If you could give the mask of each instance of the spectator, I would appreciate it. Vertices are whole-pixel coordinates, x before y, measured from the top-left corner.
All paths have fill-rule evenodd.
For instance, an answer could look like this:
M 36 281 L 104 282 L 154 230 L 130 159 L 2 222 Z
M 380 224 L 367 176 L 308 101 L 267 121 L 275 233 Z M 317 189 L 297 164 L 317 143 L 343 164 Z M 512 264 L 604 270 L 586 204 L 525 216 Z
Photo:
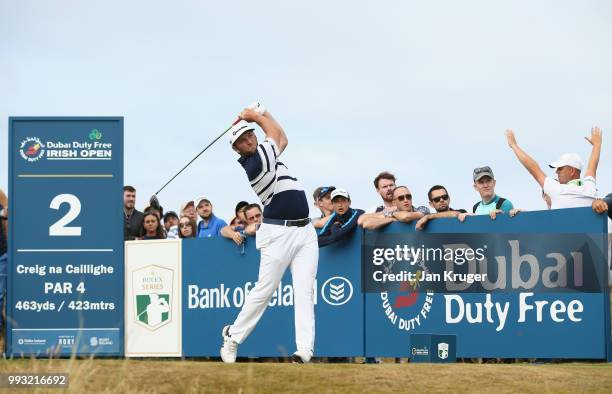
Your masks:
M 144 214 L 143 223 L 143 240 L 160 239 L 165 239 L 165 235 L 161 225 L 159 217 L 155 210 L 151 210 Z
M 376 213 L 364 214 L 359 219 L 359 224 L 365 228 L 371 230 L 378 229 L 385 226 L 394 221 L 400 221 L 406 223 L 417 220 L 430 213 L 429 209 L 423 206 L 416 207 L 415 209 L 412 203 L 412 195 L 409 189 L 405 186 L 397 186 L 392 192 L 392 196 L 396 209 L 393 211 L 381 211 Z
M 459 214 L 468 212 L 463 209 L 459 209 L 457 210 L 450 207 L 450 197 L 448 192 L 444 186 L 436 185 L 431 187 L 428 193 L 429 205 L 437 212 L 435 213 L 426 215 L 419 219 L 415 225 L 416 230 L 423 230 L 426 226 L 428 221 L 433 219 L 442 218 L 457 217 Z
M 8 209 L 4 204 L 9 204 L 4 194 L 0 189 L 0 193 L 3 197 L 0 203 L 0 277 L 0 336 L 2 336 L 4 320 L 3 317 L 5 316 L 4 309 L 5 292 L 7 287 L 8 258 L 7 253 L 7 227 L 6 227 L 8 216 Z
M 428 208 L 424 206 L 418 206 L 416 209 L 413 205 L 412 195 L 409 189 L 405 186 L 398 186 L 393 191 L 393 200 L 398 210 L 392 213 L 392 217 L 403 223 L 409 223 L 415 220 L 418 220 L 424 216 L 430 214 L 430 212 Z
M 168 211 L 163 217 L 163 221 L 167 236 L 168 239 L 175 239 L 179 238 L 179 231 L 178 227 L 179 221 L 178 215 L 173 211 Z
M 496 183 L 492 170 L 489 166 L 475 168 L 473 172 L 474 189 L 480 194 L 481 200 L 474 205 L 472 209 L 472 214 L 468 213 L 459 213 L 458 218 L 462 223 L 468 215 L 483 215 L 487 214 L 494 220 L 499 213 L 505 213 L 507 214 L 514 208 L 512 203 L 508 200 L 502 197 L 496 195 L 495 191 Z
M 180 213 L 181 216 L 187 216 L 195 222 L 197 223 L 198 216 L 196 211 L 195 204 L 193 200 L 191 200 L 184 203 L 181 208 Z
M 338 188 L 332 191 L 331 196 L 331 200 L 333 205 L 334 211 L 329 217 L 323 227 L 318 234 L 318 241 L 319 247 L 327 246 L 344 238 L 356 229 L 358 218 L 365 212 L 360 209 L 354 209 L 350 207 L 351 202 L 349 194 L 343 189 Z
M 257 225 L 261 224 L 263 219 L 263 215 L 262 210 L 259 204 L 254 203 L 249 205 L 245 207 L 244 211 L 247 224 L 245 228 L 245 233 L 248 235 L 254 235 L 257 229 Z
M 261 207 L 257 204 L 250 204 L 244 207 L 244 211 L 246 222 L 246 226 L 226 226 L 221 229 L 221 235 L 234 241 L 238 245 L 242 244 L 245 236 L 254 236 L 258 225 L 262 223 L 262 212 Z
M 184 215 L 179 220 L 179 238 L 183 239 L 184 238 L 196 238 L 197 230 L 197 226 L 195 221 L 188 216 Z
M 608 216 L 612 221 L 612 192 L 605 197 L 601 199 L 596 199 L 592 204 L 592 208 L 596 213 L 601 214 L 606 213 L 606 211 Z
M 201 219 L 202 219 L 198 225 L 197 230 L 197 238 L 203 238 L 219 236 L 222 228 L 228 224 L 225 221 L 216 217 L 213 213 L 213 207 L 211 203 L 207 198 L 202 196 L 196 199 L 195 204 L 197 212 Z
M 380 195 L 383 201 L 383 205 L 379 206 L 375 209 L 375 212 L 392 212 L 397 209 L 394 203 L 393 198 L 393 191 L 396 186 L 396 179 L 394 175 L 390 173 L 385 171 L 378 174 L 374 180 L 374 185 L 378 194 Z
M 136 191 L 134 187 L 128 185 L 124 187 L 124 197 L 124 240 L 133 240 L 142 237 L 143 221 L 143 213 L 135 209 Z
M 315 205 L 320 210 L 321 214 L 320 218 L 313 220 L 313 224 L 315 228 L 322 228 L 328 220 L 330 216 L 334 211 L 334 207 L 331 200 L 331 194 L 336 188 L 333 186 L 327 186 L 325 187 L 318 187 L 313 194 Z
M 552 209 L 592 206 L 596 196 L 596 174 L 601 151 L 602 133 L 598 127 L 592 127 L 591 132 L 591 138 L 585 138 L 592 146 L 592 152 L 583 178 L 581 178 L 582 165 L 580 157 L 574 153 L 563 154 L 558 160 L 548 165 L 554 169 L 557 175 L 557 180 L 547 176 L 532 158 L 518 146 L 513 130 L 506 130 L 507 142 L 521 163 L 528 171 L 543 189 L 544 193 L 550 197 Z
M 246 225 L 245 208 L 250 204 L 246 201 L 241 201 L 236 205 L 235 210 L 235 218 L 231 221 L 235 221 L 236 225 Z

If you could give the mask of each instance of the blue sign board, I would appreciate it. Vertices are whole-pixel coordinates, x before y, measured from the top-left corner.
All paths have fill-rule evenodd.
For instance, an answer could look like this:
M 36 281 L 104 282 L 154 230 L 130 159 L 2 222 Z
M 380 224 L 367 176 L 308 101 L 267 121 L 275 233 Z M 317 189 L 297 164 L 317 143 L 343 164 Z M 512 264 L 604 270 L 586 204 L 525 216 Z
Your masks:
M 183 298 L 182 302 L 183 352 L 185 357 L 219 356 L 222 328 L 235 320 L 244 302 L 245 296 L 257 281 L 259 266 L 259 252 L 255 248 L 254 238 L 248 237 L 244 253 L 229 240 L 221 238 L 183 240 L 182 253 Z M 356 231 L 354 235 L 341 243 L 320 249 L 315 295 L 315 347 L 314 352 L 316 356 L 363 356 L 363 295 L 360 290 L 360 253 L 361 233 Z M 292 279 L 289 268 L 282 279 L 277 291 L 273 294 L 266 311 L 254 330 L 239 348 L 238 357 L 263 356 L 268 357 L 289 356 L 296 350 L 295 337 Z
M 457 335 L 457 357 L 544 358 L 570 358 L 603 359 L 609 357 L 610 331 L 610 303 L 608 286 L 590 287 L 584 291 L 562 289 L 541 291 L 550 284 L 543 284 L 544 270 L 556 270 L 556 262 L 562 260 L 566 262 L 552 277 L 557 279 L 572 267 L 580 266 L 578 256 L 585 258 L 584 272 L 581 283 L 597 284 L 608 277 L 606 229 L 606 217 L 595 214 L 588 208 L 542 212 L 524 212 L 513 218 L 502 216 L 493 221 L 487 216 L 469 217 L 464 224 L 454 219 L 442 219 L 429 222 L 426 233 L 465 233 L 466 244 L 474 248 L 481 246 L 472 244 L 474 234 L 517 234 L 538 236 L 541 241 L 537 246 L 538 251 L 526 258 L 530 251 L 525 244 L 521 244 L 521 252 L 509 252 L 518 244 L 510 242 L 505 249 L 495 251 L 496 260 L 514 264 L 514 273 L 522 274 L 518 287 L 509 283 L 517 278 L 510 272 L 507 276 L 509 290 L 484 292 L 441 291 L 429 288 L 427 282 L 421 282 L 419 291 L 409 288 L 366 294 L 365 308 L 366 356 L 410 357 L 410 334 L 429 333 Z M 586 254 L 557 250 L 559 235 L 576 234 L 593 234 L 590 241 L 591 261 L 586 262 Z M 392 224 L 383 233 L 415 232 L 414 225 Z M 530 283 L 531 289 L 522 288 L 530 276 L 524 271 L 531 271 L 537 280 Z M 549 237 L 548 241 L 540 236 L 547 233 Z M 576 275 L 567 275 L 574 280 Z
M 9 193 L 10 197 L 9 278 L 7 344 L 8 353 L 14 355 L 70 355 L 74 354 L 123 355 L 123 304 L 124 300 L 122 192 L 123 182 L 123 117 L 86 117 L 70 118 L 14 117 L 9 119 Z

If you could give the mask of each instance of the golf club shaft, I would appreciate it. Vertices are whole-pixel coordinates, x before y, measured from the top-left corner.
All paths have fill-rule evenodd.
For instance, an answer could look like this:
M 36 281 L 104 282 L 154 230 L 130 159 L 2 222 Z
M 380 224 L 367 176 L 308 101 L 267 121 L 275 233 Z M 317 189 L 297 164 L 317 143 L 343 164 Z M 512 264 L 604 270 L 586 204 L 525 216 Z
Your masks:
M 155 197 L 157 195 L 182 172 L 191 164 L 211 146 L 231 129 L 232 125 L 233 126 L 240 121 L 240 117 L 233 122 L 231 126 L 230 126 L 211 142 L 200 152 L 192 159 L 180 170 L 168 181 L 155 193 Z

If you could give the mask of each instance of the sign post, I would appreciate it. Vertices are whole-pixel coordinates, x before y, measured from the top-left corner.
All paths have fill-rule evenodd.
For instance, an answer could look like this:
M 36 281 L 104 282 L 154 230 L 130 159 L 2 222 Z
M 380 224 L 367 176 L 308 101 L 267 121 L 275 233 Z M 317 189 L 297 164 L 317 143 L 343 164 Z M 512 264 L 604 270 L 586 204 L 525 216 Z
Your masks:
M 123 224 L 122 215 L 123 157 L 123 117 L 50 117 L 14 117 L 9 119 L 10 187 L 9 287 L 7 309 L 7 352 L 11 355 L 123 355 Z

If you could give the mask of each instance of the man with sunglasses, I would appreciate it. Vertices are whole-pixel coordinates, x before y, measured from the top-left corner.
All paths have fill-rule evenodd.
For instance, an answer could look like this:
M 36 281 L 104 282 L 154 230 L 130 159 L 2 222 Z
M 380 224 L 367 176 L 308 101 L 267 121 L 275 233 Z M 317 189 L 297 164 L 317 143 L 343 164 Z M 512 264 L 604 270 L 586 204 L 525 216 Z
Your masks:
M 229 225 L 222 228 L 221 231 L 221 235 L 226 238 L 231 239 L 238 245 L 240 245 L 244 242 L 245 236 L 254 236 L 256 233 L 257 225 L 262 224 L 262 210 L 258 204 L 248 204 L 242 208 L 244 214 L 246 223 L 243 225 L 233 226 Z
M 392 213 L 392 217 L 401 222 L 409 223 L 415 220 L 418 220 L 424 216 L 430 214 L 430 212 L 428 208 L 424 206 L 419 206 L 415 208 L 413 205 L 412 195 L 409 189 L 405 186 L 397 186 L 393 191 L 393 200 L 398 210 Z
M 391 196 L 396 210 L 392 211 L 385 211 L 367 214 L 362 215 L 359 219 L 359 223 L 364 229 L 373 230 L 378 229 L 396 221 L 407 223 L 417 220 L 430 213 L 429 209 L 424 206 L 420 206 L 416 208 L 413 205 L 411 191 L 405 186 L 398 186 L 393 189 Z
M 436 210 L 436 213 L 426 215 L 417 221 L 415 228 L 418 230 L 423 230 L 429 220 L 440 218 L 458 217 L 460 213 L 466 213 L 467 211 L 463 209 L 456 210 L 450 207 L 450 197 L 445 187 L 440 185 L 435 185 L 428 190 L 429 205 Z

